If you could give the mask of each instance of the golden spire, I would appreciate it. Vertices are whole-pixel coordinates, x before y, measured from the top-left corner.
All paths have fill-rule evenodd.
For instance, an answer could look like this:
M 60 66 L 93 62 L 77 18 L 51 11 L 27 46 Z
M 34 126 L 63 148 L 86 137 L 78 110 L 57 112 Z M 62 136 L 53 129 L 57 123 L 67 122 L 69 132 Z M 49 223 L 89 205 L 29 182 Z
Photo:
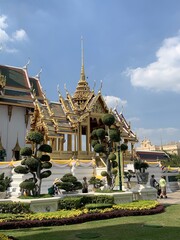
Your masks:
M 86 101 L 88 97 L 90 92 L 91 92 L 87 82 L 86 81 L 85 73 L 84 68 L 84 50 L 83 43 L 83 39 L 81 36 L 81 74 L 80 79 L 76 88 L 76 90 L 74 94 L 73 99 L 78 101 L 82 100 L 81 101 Z M 82 103 L 84 102 L 80 102 Z
M 81 74 L 80 81 L 85 81 L 85 77 L 84 64 L 84 51 L 83 42 L 83 38 L 81 35 Z

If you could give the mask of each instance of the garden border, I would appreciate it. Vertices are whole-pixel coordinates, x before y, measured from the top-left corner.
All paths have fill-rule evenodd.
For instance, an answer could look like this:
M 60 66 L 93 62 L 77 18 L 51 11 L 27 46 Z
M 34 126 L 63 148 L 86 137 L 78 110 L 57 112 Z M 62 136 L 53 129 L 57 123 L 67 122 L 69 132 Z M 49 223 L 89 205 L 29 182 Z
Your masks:
M 45 220 L 26 220 L 18 221 L 0 222 L 0 228 L 3 230 L 11 229 L 26 228 L 38 227 L 53 226 L 57 226 L 75 224 L 83 223 L 85 222 L 98 220 L 102 220 L 120 217 L 131 216 L 136 216 L 149 215 L 156 214 L 164 212 L 164 208 L 165 209 L 163 205 L 160 204 L 156 207 L 151 209 L 137 210 L 113 210 L 109 212 L 99 213 L 93 213 L 83 214 L 79 216 L 70 218 L 57 219 Z

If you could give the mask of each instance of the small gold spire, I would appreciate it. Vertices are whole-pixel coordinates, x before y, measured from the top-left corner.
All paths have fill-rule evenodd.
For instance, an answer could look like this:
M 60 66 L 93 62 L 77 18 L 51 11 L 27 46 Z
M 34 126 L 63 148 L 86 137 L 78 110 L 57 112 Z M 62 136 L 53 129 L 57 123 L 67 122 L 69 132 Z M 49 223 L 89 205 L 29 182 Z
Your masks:
M 80 81 L 85 81 L 85 77 L 84 62 L 84 49 L 83 45 L 84 41 L 83 43 L 83 38 L 81 35 L 81 74 Z

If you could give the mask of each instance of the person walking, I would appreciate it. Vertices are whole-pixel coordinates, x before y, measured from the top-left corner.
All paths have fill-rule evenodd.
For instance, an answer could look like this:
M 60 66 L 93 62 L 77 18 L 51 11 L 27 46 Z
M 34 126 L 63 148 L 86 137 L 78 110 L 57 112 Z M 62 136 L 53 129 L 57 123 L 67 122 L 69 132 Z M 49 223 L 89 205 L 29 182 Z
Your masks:
M 159 182 L 159 183 L 161 190 L 160 198 L 167 198 L 166 191 L 166 185 L 167 185 L 165 176 L 161 176 L 161 178 Z

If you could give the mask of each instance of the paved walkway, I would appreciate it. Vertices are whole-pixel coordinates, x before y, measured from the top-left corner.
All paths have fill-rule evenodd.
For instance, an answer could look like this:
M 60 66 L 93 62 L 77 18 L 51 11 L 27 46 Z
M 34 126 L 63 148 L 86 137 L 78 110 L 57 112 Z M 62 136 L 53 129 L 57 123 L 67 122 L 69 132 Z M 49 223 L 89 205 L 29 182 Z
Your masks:
M 159 202 L 163 204 L 180 204 L 180 190 L 177 191 L 173 192 L 171 192 L 167 193 L 167 198 L 165 199 L 157 199 L 158 201 Z

